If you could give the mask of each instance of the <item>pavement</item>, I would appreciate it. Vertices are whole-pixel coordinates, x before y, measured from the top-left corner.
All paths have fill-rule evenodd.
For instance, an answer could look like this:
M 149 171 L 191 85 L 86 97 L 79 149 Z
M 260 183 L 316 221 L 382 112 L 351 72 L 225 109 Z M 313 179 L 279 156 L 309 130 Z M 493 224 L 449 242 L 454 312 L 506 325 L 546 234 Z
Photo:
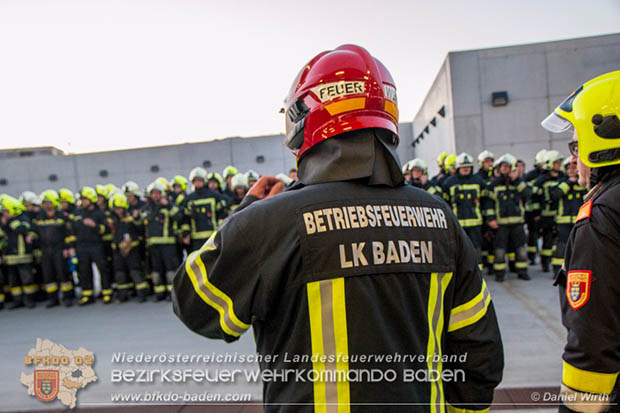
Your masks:
M 99 380 L 78 391 L 78 410 L 100 412 L 121 406 L 111 401 L 112 395 L 133 392 L 223 394 L 246 398 L 245 404 L 209 404 L 217 411 L 259 412 L 262 393 L 260 382 L 248 382 L 244 377 L 232 383 L 122 383 L 112 383 L 112 370 L 125 370 L 138 367 L 113 359 L 124 354 L 230 354 L 247 355 L 255 353 L 252 333 L 245 334 L 238 342 L 227 344 L 221 341 L 204 339 L 188 330 L 174 315 L 169 302 L 132 303 L 105 305 L 100 303 L 82 308 L 62 308 L 44 309 L 42 305 L 36 309 L 0 310 L 0 359 L 2 363 L 0 378 L 0 411 L 66 410 L 58 400 L 46 404 L 27 394 L 27 388 L 19 382 L 21 373 L 31 374 L 34 368 L 24 365 L 24 357 L 35 345 L 37 338 L 48 339 L 69 349 L 84 348 L 95 353 L 96 361 L 93 367 Z M 551 406 L 526 404 L 535 392 L 555 392 L 561 377 L 561 355 L 566 335 L 560 321 L 558 288 L 552 286 L 552 273 L 542 273 L 535 267 L 530 267 L 531 281 L 518 280 L 514 274 L 508 274 L 505 283 L 496 283 L 493 277 L 485 276 L 497 312 L 504 345 L 505 359 L 504 378 L 498 390 L 493 410 L 529 411 L 534 407 L 537 412 L 558 411 Z M 221 363 L 204 364 L 199 367 L 210 371 L 223 368 L 256 369 L 255 363 Z M 128 410 L 139 412 L 180 411 L 180 405 L 173 403 L 156 408 L 151 406 L 137 406 Z M 148 369 L 187 368 L 187 364 L 180 363 L 175 365 L 155 363 L 147 365 Z M 195 411 L 190 406 L 182 412 Z

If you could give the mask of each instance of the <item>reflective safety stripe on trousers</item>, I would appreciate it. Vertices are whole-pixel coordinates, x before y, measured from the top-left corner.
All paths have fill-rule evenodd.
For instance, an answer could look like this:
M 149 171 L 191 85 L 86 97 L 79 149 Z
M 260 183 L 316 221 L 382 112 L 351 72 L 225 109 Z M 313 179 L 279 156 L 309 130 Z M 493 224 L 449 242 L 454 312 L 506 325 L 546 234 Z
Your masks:
M 307 283 L 307 291 L 312 351 L 313 355 L 326 356 L 325 362 L 317 361 L 313 363 L 313 370 L 319 374 L 313 384 L 315 412 L 320 413 L 346 413 L 350 411 L 350 404 L 349 384 L 347 377 L 349 368 L 348 361 L 342 361 L 343 356 L 348 356 L 348 342 L 346 317 L 345 284 L 344 277 Z
M 428 371 L 432 373 L 433 377 L 437 378 L 441 377 L 442 369 L 442 334 L 444 327 L 444 298 L 445 292 L 452 278 L 453 273 L 431 273 L 427 314 L 428 320 L 427 366 Z M 431 392 L 429 401 L 431 413 L 443 413 L 445 410 L 445 401 L 443 389 L 443 384 L 441 380 L 435 380 L 431 382 Z

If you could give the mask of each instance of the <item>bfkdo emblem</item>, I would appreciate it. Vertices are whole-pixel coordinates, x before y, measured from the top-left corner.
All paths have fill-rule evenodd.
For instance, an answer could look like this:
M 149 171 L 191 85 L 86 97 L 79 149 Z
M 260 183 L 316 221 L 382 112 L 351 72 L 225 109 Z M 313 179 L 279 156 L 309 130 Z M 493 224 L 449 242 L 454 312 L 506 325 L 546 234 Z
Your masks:
M 35 394 L 38 399 L 45 402 L 50 402 L 57 398 L 59 390 L 59 370 L 34 370 L 35 390 Z
M 569 271 L 567 279 L 566 294 L 569 305 L 576 310 L 583 306 L 588 300 L 590 296 L 591 276 L 591 271 Z

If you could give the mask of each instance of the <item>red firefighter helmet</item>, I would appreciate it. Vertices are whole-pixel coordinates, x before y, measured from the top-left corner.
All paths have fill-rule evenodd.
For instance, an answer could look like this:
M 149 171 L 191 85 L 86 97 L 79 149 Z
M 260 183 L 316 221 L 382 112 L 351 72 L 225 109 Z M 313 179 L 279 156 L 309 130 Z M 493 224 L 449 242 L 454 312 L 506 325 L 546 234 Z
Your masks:
M 398 110 L 395 84 L 389 72 L 381 62 L 369 54 L 364 48 L 354 45 L 344 45 L 333 50 L 320 53 L 304 66 L 295 79 L 285 101 L 286 125 L 285 145 L 300 159 L 310 148 L 324 140 L 334 136 L 355 130 L 369 128 L 384 128 L 394 133 L 394 144 L 398 145 Z

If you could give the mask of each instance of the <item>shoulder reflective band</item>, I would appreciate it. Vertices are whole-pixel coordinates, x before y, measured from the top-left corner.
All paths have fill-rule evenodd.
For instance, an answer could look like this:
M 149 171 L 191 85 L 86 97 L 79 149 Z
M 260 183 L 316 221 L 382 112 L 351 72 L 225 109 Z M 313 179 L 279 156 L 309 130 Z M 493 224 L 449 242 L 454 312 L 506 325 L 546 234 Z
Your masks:
M 212 284 L 208 278 L 206 269 L 200 254 L 206 250 L 210 250 L 210 247 L 193 252 L 186 261 L 185 268 L 195 290 L 202 300 L 218 312 L 220 320 L 220 326 L 225 333 L 234 337 L 238 337 L 251 327 L 250 325 L 243 322 L 235 315 L 233 305 L 231 298 Z
M 432 376 L 438 379 L 431 382 L 430 409 L 430 413 L 439 413 L 444 411 L 443 407 L 445 403 L 443 389 L 443 382 L 440 380 L 442 372 L 442 333 L 444 329 L 444 295 L 454 273 L 431 273 L 427 314 L 428 318 L 428 326 L 429 330 L 427 348 L 427 367 Z
M 338 413 L 350 413 L 350 404 L 349 384 L 347 377 L 349 368 L 348 361 L 348 342 L 346 317 L 345 284 L 344 278 L 338 278 L 307 283 L 307 293 L 311 339 L 312 355 L 326 356 L 324 361 L 313 361 L 313 369 L 319 375 L 313 384 L 315 412 L 322 413 L 336 411 L 336 404 Z M 321 356 L 314 358 L 321 360 Z
M 450 320 L 448 329 L 448 333 L 473 324 L 479 320 L 484 316 L 491 301 L 491 297 L 486 285 L 485 279 L 483 279 L 480 293 L 469 301 L 452 309 L 450 313 Z M 497 263 L 494 265 L 494 269 L 500 270 L 505 269 L 505 262 L 502 269 Z

